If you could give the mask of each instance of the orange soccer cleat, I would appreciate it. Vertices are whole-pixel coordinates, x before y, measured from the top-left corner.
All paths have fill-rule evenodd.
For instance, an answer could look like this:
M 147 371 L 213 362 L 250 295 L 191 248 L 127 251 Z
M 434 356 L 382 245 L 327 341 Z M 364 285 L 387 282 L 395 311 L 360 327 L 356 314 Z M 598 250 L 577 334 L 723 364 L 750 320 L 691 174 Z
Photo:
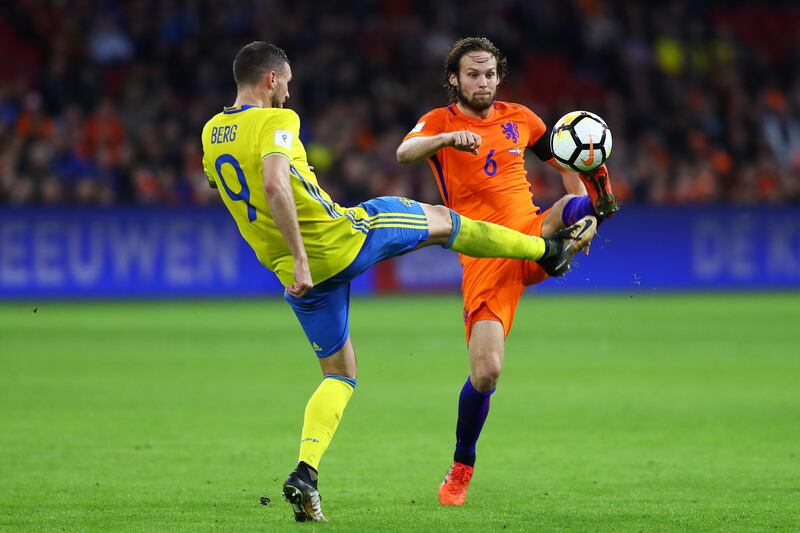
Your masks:
M 582 173 L 578 174 L 586 189 L 595 212 L 601 217 L 605 218 L 609 217 L 618 211 L 621 208 L 612 191 L 607 166 L 603 164 L 595 170 L 587 173 Z
M 454 461 L 439 489 L 438 497 L 441 504 L 445 506 L 460 506 L 464 504 L 467 496 L 468 487 L 473 474 L 474 467 Z

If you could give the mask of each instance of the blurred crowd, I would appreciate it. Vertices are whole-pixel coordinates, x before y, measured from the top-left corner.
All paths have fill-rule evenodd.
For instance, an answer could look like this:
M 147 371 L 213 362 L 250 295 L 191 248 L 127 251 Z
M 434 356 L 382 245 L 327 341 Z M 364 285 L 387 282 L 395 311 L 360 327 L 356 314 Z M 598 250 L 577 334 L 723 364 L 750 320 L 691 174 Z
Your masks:
M 302 119 L 301 135 L 322 185 L 345 206 L 376 195 L 397 194 L 434 202 L 439 197 L 428 165 L 400 166 L 395 159 L 395 148 L 423 113 L 445 104 L 442 61 L 452 41 L 467 35 L 488 35 L 508 56 L 510 73 L 498 97 L 527 104 L 550 125 L 568 110 L 587 109 L 602 115 L 613 129 L 614 149 L 609 164 L 615 190 L 624 202 L 671 204 L 725 202 L 748 203 L 800 203 L 800 9 L 789 3 L 674 1 L 656 3 L 606 0 L 496 0 L 492 2 L 401 0 L 336 2 L 139 0 L 6 0 L 0 8 L 0 204 L 128 204 L 187 205 L 217 202 L 218 192 L 209 189 L 201 165 L 200 131 L 206 120 L 236 98 L 230 63 L 238 48 L 255 39 L 271 41 L 288 51 L 294 75 L 288 104 Z M 545 206 L 563 193 L 557 173 L 528 154 L 528 171 L 537 203 Z

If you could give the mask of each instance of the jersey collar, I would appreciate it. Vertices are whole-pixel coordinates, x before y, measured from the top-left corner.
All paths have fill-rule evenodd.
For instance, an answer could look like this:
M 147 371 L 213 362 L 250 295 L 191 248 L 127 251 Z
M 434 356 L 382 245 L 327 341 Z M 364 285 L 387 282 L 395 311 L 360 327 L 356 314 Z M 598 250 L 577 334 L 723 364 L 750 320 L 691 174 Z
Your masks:
M 495 117 L 497 109 L 496 101 L 492 103 L 492 113 L 488 117 L 484 119 L 471 117 L 461 112 L 456 103 L 452 103 L 447 106 L 447 109 L 454 115 L 466 121 L 478 123 L 483 123 L 491 120 Z
M 225 106 L 223 112 L 225 114 L 231 114 L 238 113 L 244 111 L 248 109 L 260 107 L 253 105 L 246 104 L 239 107 L 229 106 L 231 107 Z

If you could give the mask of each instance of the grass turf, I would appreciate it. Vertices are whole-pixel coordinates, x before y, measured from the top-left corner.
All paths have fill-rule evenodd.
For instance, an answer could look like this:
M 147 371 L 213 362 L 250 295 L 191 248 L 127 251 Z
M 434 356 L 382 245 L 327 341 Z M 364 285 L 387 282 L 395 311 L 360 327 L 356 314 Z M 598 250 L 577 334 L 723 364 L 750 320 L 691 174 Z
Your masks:
M 318 365 L 287 305 L 280 301 L 95 303 L 56 303 L 0 305 L 0 530 L 297 530 L 338 531 L 361 529 L 441 531 L 506 530 L 788 530 L 798 528 L 800 510 L 800 295 L 796 294 L 746 295 L 555 297 L 524 299 L 508 342 L 506 365 L 478 451 L 480 457 L 466 507 L 441 509 L 434 495 L 451 459 L 457 395 L 468 370 L 458 299 L 447 297 L 354 300 L 351 326 L 360 363 L 359 385 L 322 466 L 320 486 L 329 523 L 294 525 L 280 494 L 281 483 L 294 464 L 304 403 L 319 382 Z M 260 495 L 273 499 L 268 507 L 258 504 Z

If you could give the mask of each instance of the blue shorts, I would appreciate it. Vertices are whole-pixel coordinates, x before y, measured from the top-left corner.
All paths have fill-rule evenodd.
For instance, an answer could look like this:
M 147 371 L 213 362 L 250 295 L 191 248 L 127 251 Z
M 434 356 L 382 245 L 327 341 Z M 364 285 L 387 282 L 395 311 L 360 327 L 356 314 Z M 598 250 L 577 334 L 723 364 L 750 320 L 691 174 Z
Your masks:
M 378 197 L 360 204 L 366 211 L 369 217 L 369 231 L 360 251 L 351 264 L 333 277 L 314 287 L 300 299 L 285 292 L 284 297 L 293 309 L 316 355 L 321 358 L 327 357 L 339 351 L 349 338 L 349 311 L 350 281 L 380 261 L 412 251 L 428 239 L 428 224 L 421 205 L 415 201 L 399 197 Z

